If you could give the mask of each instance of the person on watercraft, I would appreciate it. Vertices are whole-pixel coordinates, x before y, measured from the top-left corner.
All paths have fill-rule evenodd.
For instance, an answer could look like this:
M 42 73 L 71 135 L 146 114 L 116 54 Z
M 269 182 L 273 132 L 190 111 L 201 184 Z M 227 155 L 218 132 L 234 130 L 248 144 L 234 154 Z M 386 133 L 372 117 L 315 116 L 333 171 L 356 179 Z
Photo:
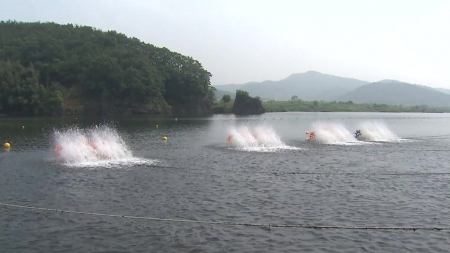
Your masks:
M 83 136 L 83 140 L 86 146 L 88 146 L 92 149 L 94 153 L 97 153 L 97 146 L 95 141 L 90 138 L 89 138 L 85 136 Z
M 310 135 L 309 136 L 308 140 L 310 140 L 314 138 L 315 138 L 315 132 L 311 131 L 312 132 L 307 132 L 305 133 Z
M 92 141 L 89 143 L 89 147 L 90 145 L 95 151 L 97 148 L 96 144 Z
M 355 134 L 355 138 L 359 138 L 357 137 L 361 136 L 361 134 L 360 130 L 356 130 Z
M 56 154 L 56 156 L 59 156 L 62 149 L 63 149 L 61 145 L 57 144 L 55 147 L 54 151 Z
M 97 145 L 92 141 L 89 142 L 87 138 L 85 138 L 86 143 L 90 146 L 95 154 L 97 154 Z M 59 156 L 61 152 L 63 149 L 63 147 L 59 144 L 58 143 L 55 147 L 54 151 L 57 157 L 58 156 Z
M 227 140 L 227 145 L 231 142 L 232 136 L 233 135 L 228 135 Z

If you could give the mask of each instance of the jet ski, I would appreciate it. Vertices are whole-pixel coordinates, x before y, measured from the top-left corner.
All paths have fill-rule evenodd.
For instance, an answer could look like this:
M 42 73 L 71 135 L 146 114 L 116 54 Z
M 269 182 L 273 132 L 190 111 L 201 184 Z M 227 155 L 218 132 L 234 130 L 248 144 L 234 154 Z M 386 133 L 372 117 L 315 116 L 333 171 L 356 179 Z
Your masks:
M 310 135 L 305 139 L 308 141 L 310 141 L 315 138 L 315 132 L 309 132 L 309 131 L 305 133 L 308 135 Z

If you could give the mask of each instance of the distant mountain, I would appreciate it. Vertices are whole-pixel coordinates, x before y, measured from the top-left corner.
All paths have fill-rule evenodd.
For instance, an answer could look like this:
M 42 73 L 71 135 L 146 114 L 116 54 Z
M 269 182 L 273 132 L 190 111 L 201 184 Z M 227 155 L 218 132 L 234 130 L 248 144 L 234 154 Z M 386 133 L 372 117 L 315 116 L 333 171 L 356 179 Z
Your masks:
M 416 85 L 390 80 L 383 80 L 383 81 L 367 84 L 336 98 L 337 101 L 352 101 L 355 103 L 371 103 L 397 105 L 417 105 L 440 106 L 450 106 L 450 95 L 441 92 L 426 86 Z
M 450 94 L 450 89 L 440 88 L 435 88 L 436 90 L 446 94 Z
M 313 71 L 309 71 L 305 73 L 295 73 L 282 80 L 278 81 L 251 82 L 243 84 L 216 85 L 215 87 L 221 90 L 235 93 L 238 88 L 247 91 L 252 96 L 258 96 L 267 99 L 288 100 L 295 95 L 300 99 L 309 101 L 320 100 L 330 101 L 334 98 L 342 95 L 368 83 L 368 82 L 355 79 L 339 77 L 320 73 Z
M 231 99 L 235 99 L 236 93 L 236 91 L 232 92 L 230 91 L 226 91 L 218 89 L 217 88 L 215 94 L 214 92 L 215 100 L 221 100 L 224 95 L 230 95 Z M 267 98 L 261 97 L 260 97 L 260 100 L 265 101 L 267 101 L 272 100 Z
M 233 92 L 226 91 L 218 89 L 215 92 L 215 99 L 217 100 L 221 100 L 224 95 L 230 95 L 231 99 L 234 99 L 236 94 L 235 94 L 236 92 L 235 91 Z
M 331 87 L 333 88 L 325 89 L 322 93 L 318 94 L 317 99 L 313 99 L 315 100 L 332 101 L 336 99 L 336 97 L 338 97 L 350 91 L 341 87 Z

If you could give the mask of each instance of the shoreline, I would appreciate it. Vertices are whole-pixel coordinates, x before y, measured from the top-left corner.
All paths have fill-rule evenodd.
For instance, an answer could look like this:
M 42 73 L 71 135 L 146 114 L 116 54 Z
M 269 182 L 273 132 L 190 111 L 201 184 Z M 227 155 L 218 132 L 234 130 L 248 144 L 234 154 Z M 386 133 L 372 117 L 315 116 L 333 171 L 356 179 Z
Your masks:
M 407 106 L 403 105 L 371 104 L 356 104 L 350 101 L 348 102 L 329 102 L 307 101 L 272 101 L 268 102 L 263 102 L 262 105 L 265 110 L 265 113 L 276 112 L 328 112 L 326 113 L 335 112 L 357 112 L 368 113 L 372 112 L 389 113 L 450 113 L 450 107 L 436 107 L 424 105 L 411 105 Z M 226 103 L 220 101 L 216 101 L 213 106 L 213 113 L 218 114 L 229 114 L 233 105 L 233 101 Z
M 198 118 L 211 117 L 215 115 L 235 115 L 231 112 L 214 112 L 210 114 L 200 115 L 173 115 L 169 114 L 165 115 L 159 114 L 154 115 L 152 114 L 119 115 L 86 115 L 82 114 L 72 115 L 38 115 L 34 116 L 28 115 L 12 115 L 0 114 L 0 119 L 8 119 L 41 118 L 55 119 L 62 118 L 75 118 L 86 119 L 93 118 L 97 119 L 102 118 L 149 118 L 157 119 L 182 118 Z M 277 113 L 363 113 L 367 114 L 372 113 L 379 113 L 402 114 L 400 113 L 409 114 L 446 114 L 450 113 L 450 111 L 380 111 L 360 111 L 338 110 L 334 111 L 322 110 L 315 111 L 311 110 L 294 110 L 290 111 L 266 111 L 265 113 L 261 114 L 236 115 L 237 116 L 258 116 L 266 114 Z

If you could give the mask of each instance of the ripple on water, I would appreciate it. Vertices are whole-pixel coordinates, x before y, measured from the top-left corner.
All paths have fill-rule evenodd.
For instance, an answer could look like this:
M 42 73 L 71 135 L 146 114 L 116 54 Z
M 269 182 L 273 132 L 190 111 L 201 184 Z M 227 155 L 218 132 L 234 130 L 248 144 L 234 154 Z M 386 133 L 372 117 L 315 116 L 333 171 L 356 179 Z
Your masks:
M 126 154 L 125 160 L 94 161 L 90 164 L 79 163 L 75 166 L 101 169 L 74 169 L 63 161 L 43 160 L 43 151 L 33 150 L 43 140 L 30 138 L 25 152 L 18 152 L 19 148 L 1 154 L 0 201 L 35 206 L 90 212 L 163 218 L 205 220 L 246 223 L 357 226 L 397 226 L 450 227 L 450 212 L 447 206 L 450 174 L 408 175 L 404 173 L 448 173 L 450 143 L 446 140 L 424 138 L 416 142 L 382 142 L 375 145 L 356 145 L 350 146 L 309 143 L 300 138 L 281 131 L 288 146 L 297 147 L 301 152 L 287 148 L 269 152 L 232 150 L 216 145 L 223 142 L 223 122 L 197 121 L 192 125 L 180 125 L 184 121 L 180 120 L 175 125 L 165 128 L 161 122 L 159 128 L 132 125 L 127 131 L 130 155 L 115 145 L 116 154 Z M 447 252 L 450 247 L 447 231 L 368 231 L 259 227 L 231 226 L 134 220 L 108 217 L 97 217 L 63 213 L 0 208 L 0 244 L 5 252 L 27 252 L 31 250 L 43 252 L 128 252 L 341 252 Z M 310 122 L 297 121 L 292 133 L 309 126 Z M 170 136 L 169 142 L 161 142 L 162 131 Z M 209 136 L 221 136 L 216 139 Z

